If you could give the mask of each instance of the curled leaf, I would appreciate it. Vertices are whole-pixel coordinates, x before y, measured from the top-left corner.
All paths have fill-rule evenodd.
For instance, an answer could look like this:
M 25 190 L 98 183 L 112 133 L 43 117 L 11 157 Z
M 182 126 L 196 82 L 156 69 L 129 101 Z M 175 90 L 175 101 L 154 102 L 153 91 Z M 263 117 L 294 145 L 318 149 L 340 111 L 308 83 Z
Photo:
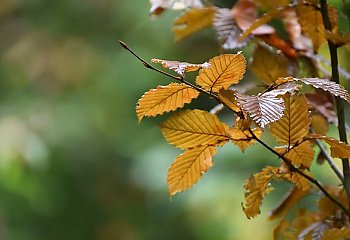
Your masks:
M 218 96 L 221 102 L 223 103 L 233 111 L 235 112 L 239 112 L 240 111 L 240 107 L 237 104 L 237 102 L 235 98 L 235 91 L 233 90 L 229 90 L 221 89 L 219 92 Z
M 323 140 L 328 144 L 330 145 L 331 155 L 334 158 L 350 158 L 350 146 L 347 144 L 343 142 L 336 139 L 330 137 L 317 134 L 309 134 L 304 138 L 307 139 L 319 139 Z
M 162 14 L 165 10 L 170 9 L 179 10 L 189 8 L 201 8 L 203 5 L 201 1 L 199 0 L 150 0 L 151 6 L 150 11 L 150 15 L 154 15 L 157 16 Z
M 171 69 L 180 75 L 183 76 L 185 75 L 185 72 L 189 72 L 196 71 L 200 68 L 204 67 L 208 67 L 209 65 L 208 63 L 198 64 L 194 64 L 185 62 L 173 61 L 158 59 L 152 59 L 151 61 L 155 63 L 160 63 L 165 68 Z

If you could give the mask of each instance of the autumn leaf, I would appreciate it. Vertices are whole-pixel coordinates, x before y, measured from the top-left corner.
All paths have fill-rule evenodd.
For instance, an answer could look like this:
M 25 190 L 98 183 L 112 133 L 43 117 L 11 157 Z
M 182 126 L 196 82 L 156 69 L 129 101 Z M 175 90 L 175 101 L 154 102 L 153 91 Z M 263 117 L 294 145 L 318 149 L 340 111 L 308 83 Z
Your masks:
M 260 206 L 264 197 L 273 190 L 269 183 L 271 181 L 277 170 L 276 168 L 269 166 L 266 167 L 260 172 L 252 176 L 246 181 L 244 185 L 245 195 L 245 202 L 242 206 L 245 213 L 248 219 L 256 217 L 260 212 Z
M 211 114 L 205 111 L 199 110 L 187 110 L 176 113 L 169 118 L 162 124 L 160 126 L 163 134 L 165 138 L 169 143 L 174 145 L 182 149 L 192 148 L 197 146 L 204 145 L 221 145 L 229 140 L 228 128 L 226 124 L 222 123 L 217 116 Z
M 334 158 L 350 158 L 350 146 L 347 144 L 343 142 L 336 139 L 330 137 L 317 134 L 309 134 L 304 138 L 307 139 L 319 139 L 323 140 L 328 144 L 330 145 L 331 155 Z
M 218 96 L 220 101 L 228 107 L 233 111 L 235 112 L 239 112 L 240 111 L 240 107 L 237 104 L 237 102 L 235 98 L 235 91 L 233 90 L 229 90 L 221 89 L 219 92 Z
M 212 25 L 213 19 L 215 13 L 215 9 L 211 7 L 207 7 L 205 8 L 194 8 L 187 11 L 182 15 L 174 21 L 174 26 L 173 30 L 175 34 L 175 40 L 177 41 L 185 38 L 196 32 Z
M 180 75 L 183 76 L 185 75 L 185 72 L 189 72 L 196 71 L 200 68 L 204 67 L 208 67 L 209 65 L 208 63 L 198 64 L 194 64 L 185 62 L 173 61 L 158 59 L 152 59 L 151 61 L 155 63 L 160 63 L 165 68 L 171 69 Z
M 311 127 L 314 131 L 315 133 L 323 135 L 326 135 L 328 131 L 329 125 L 328 121 L 320 114 L 315 114 L 311 116 L 313 117 L 312 118 Z
M 274 8 L 287 5 L 289 2 L 289 0 L 254 0 L 255 2 L 256 3 L 264 9 L 274 9 Z
M 212 160 L 212 156 L 216 153 L 215 147 L 211 146 L 201 146 L 185 150 L 185 152 L 176 158 L 175 162 L 171 166 L 168 172 L 168 176 L 167 178 L 170 197 L 179 192 L 185 191 L 194 185 L 202 176 L 206 172 L 213 166 Z
M 184 84 L 172 83 L 166 86 L 159 86 L 155 89 L 152 89 L 144 94 L 139 100 L 136 107 L 136 112 L 140 123 L 144 116 L 155 116 L 167 112 L 175 110 L 184 106 L 185 103 L 190 103 L 192 99 L 197 98 L 199 94 L 199 92 L 192 88 Z
M 337 127 L 338 121 L 337 116 L 334 110 L 333 96 L 330 93 L 325 91 L 321 89 L 319 89 L 314 93 L 310 93 L 304 94 L 307 98 L 309 105 L 313 111 L 320 113 L 322 116 L 326 118 L 329 123 L 334 123 Z
M 304 168 L 308 168 L 310 167 L 314 157 L 314 151 L 310 142 L 309 141 L 305 141 L 300 144 L 296 146 L 291 148 L 285 147 L 281 147 L 275 148 L 275 149 L 278 153 L 282 155 L 291 163 L 298 168 L 302 166 Z
M 165 10 L 170 9 L 179 10 L 189 8 L 201 8 L 203 5 L 201 1 L 199 0 L 150 0 L 151 6 L 150 11 L 150 15 L 152 15 L 157 16 L 162 14 Z
M 251 71 L 260 78 L 267 84 L 271 84 L 275 82 L 279 77 L 283 77 L 289 75 L 289 71 L 288 68 L 289 64 L 288 60 L 284 55 L 270 49 L 259 44 L 255 49 L 253 55 L 253 60 L 251 64 Z
M 237 54 L 223 54 L 215 57 L 209 60 L 209 67 L 201 69 L 196 79 L 196 83 L 204 89 L 211 92 L 217 92 L 222 88 L 226 89 L 233 84 L 237 84 L 243 77 L 246 70 L 246 62 L 243 54 L 239 53 Z
M 308 134 L 311 122 L 311 120 L 309 117 L 308 106 L 306 98 L 304 95 L 298 95 L 290 96 L 286 95 L 284 99 L 285 109 L 283 117 L 270 125 L 270 129 L 271 133 L 281 144 L 285 144 L 291 146 L 299 142 Z
M 282 164 L 274 176 L 274 179 L 279 180 L 285 180 L 289 181 L 294 184 L 295 184 L 295 186 L 299 188 L 303 191 L 308 191 L 311 186 L 310 182 L 303 176 L 297 172 L 290 169 L 291 168 L 284 163 L 282 163 Z M 305 170 L 303 170 L 303 173 L 311 177 L 312 177 L 311 173 Z
M 241 125 L 240 122 L 243 120 L 237 120 L 235 126 L 229 130 L 231 140 L 234 144 L 240 148 L 243 153 L 247 147 L 249 147 L 256 143 L 256 141 L 251 133 L 248 129 L 244 129 Z M 260 138 L 262 134 L 262 129 L 258 128 L 255 128 L 251 130 L 257 138 Z
M 321 240 L 344 240 L 350 237 L 350 228 L 344 228 L 340 229 L 336 228 L 332 228 L 325 231 L 323 237 L 322 236 Z
M 242 48 L 243 47 L 248 43 L 249 39 L 245 39 L 244 41 L 240 41 L 239 38 L 242 32 L 241 30 L 235 22 L 233 16 L 233 15 L 230 9 L 222 8 L 218 8 L 214 16 L 213 23 L 214 28 L 216 31 L 218 39 L 223 49 L 227 50 L 230 49 Z

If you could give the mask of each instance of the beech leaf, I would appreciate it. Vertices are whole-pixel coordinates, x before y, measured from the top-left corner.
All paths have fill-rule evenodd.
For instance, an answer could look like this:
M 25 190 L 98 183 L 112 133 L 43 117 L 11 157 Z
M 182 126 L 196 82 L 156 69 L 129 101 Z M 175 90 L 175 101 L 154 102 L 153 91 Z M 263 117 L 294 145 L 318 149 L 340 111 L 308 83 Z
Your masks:
M 193 99 L 198 97 L 199 93 L 198 91 L 184 84 L 172 83 L 166 86 L 159 86 L 155 89 L 152 89 L 144 94 L 139 100 L 136 107 L 136 112 L 140 123 L 144 116 L 155 116 L 166 112 L 173 111 L 184 106 L 185 103 L 190 103 Z
M 344 228 L 340 229 L 336 228 L 331 228 L 333 229 L 327 229 L 324 233 L 323 238 L 322 236 L 321 240 L 342 240 L 346 239 L 350 237 L 350 228 Z
M 154 15 L 156 16 L 162 14 L 165 10 L 170 9 L 179 10 L 189 8 L 201 8 L 203 5 L 201 1 L 199 0 L 150 0 L 151 6 L 150 11 L 150 15 Z
M 212 25 L 213 19 L 215 13 L 215 9 L 212 7 L 206 7 L 204 8 L 194 8 L 187 11 L 182 15 L 174 21 L 174 26 L 173 30 L 175 34 L 175 40 L 177 41 L 185 38 L 196 32 Z
M 209 60 L 209 67 L 201 69 L 196 79 L 196 83 L 203 88 L 208 91 L 213 92 L 218 92 L 222 88 L 226 89 L 233 84 L 237 84 L 243 77 L 246 70 L 246 62 L 243 54 L 240 53 L 236 54 L 223 54 L 215 57 Z
M 275 148 L 276 151 L 280 154 L 287 158 L 294 166 L 299 167 L 308 168 L 310 167 L 314 157 L 314 151 L 310 142 L 309 141 L 305 141 L 300 144 L 290 149 L 287 147 L 283 147 Z
M 189 72 L 196 71 L 200 68 L 204 67 L 208 67 L 209 65 L 208 63 L 198 64 L 194 64 L 185 62 L 173 61 L 158 59 L 152 59 L 151 61 L 155 63 L 160 63 L 165 68 L 171 69 L 180 75 L 183 76 L 185 75 L 185 72 Z
M 256 141 L 253 137 L 251 133 L 248 129 L 250 128 L 251 122 L 251 121 L 245 119 L 241 119 L 237 118 L 234 127 L 229 130 L 231 141 L 240 148 L 242 152 L 244 152 L 246 148 L 247 148 L 256 143 Z M 262 129 L 258 128 L 251 129 L 252 133 L 253 132 L 256 137 L 260 138 L 262 134 Z
M 168 183 L 169 193 L 172 196 L 179 192 L 185 191 L 194 185 L 202 176 L 206 172 L 213 166 L 212 160 L 212 156 L 216 153 L 215 147 L 211 146 L 199 146 L 199 147 L 188 149 L 182 154 L 177 157 L 175 161 L 171 166 L 169 170 L 167 179 Z
M 317 134 L 310 134 L 306 136 L 305 139 L 319 139 L 323 140 L 328 144 L 330 145 L 331 155 L 334 158 L 350 158 L 350 146 L 347 144 L 343 142 L 336 139 L 330 137 Z
M 182 149 L 192 148 L 197 146 L 204 145 L 221 145 L 228 141 L 230 137 L 228 133 L 228 126 L 219 120 L 219 119 L 216 115 L 212 115 L 208 112 L 200 110 L 186 110 L 176 113 L 167 119 L 164 123 L 160 125 L 162 132 L 165 138 L 169 143 L 174 145 Z
M 235 112 L 239 112 L 240 111 L 240 107 L 237 104 L 237 102 L 235 98 L 235 91 L 233 90 L 229 90 L 221 89 L 219 92 L 218 96 L 221 102 L 225 104 L 228 107 Z

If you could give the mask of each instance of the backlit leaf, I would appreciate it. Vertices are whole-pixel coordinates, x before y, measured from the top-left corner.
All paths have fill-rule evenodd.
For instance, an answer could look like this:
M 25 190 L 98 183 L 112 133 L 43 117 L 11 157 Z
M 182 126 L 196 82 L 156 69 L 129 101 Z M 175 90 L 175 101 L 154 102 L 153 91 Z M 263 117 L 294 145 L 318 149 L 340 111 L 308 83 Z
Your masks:
M 279 53 L 261 45 L 258 45 L 255 49 L 253 55 L 253 60 L 251 64 L 251 69 L 253 73 L 263 80 L 267 84 L 271 84 L 275 82 L 279 77 L 283 77 L 289 75 L 288 67 L 289 65 L 288 60 L 283 54 Z
M 240 111 L 240 107 L 237 104 L 237 102 L 235 98 L 235 91 L 233 90 L 227 90 L 221 89 L 218 94 L 220 101 L 226 105 L 228 107 L 235 112 L 239 112 Z
M 310 134 L 306 136 L 306 139 L 319 139 L 323 140 L 328 144 L 330 145 L 331 155 L 334 158 L 350 158 L 350 146 L 347 144 L 343 142 L 336 139 L 330 137 L 317 134 Z
M 304 177 L 297 172 L 293 171 L 290 170 L 288 166 L 284 163 L 283 163 L 276 174 L 274 176 L 275 179 L 278 180 L 285 180 L 289 181 L 294 184 L 303 191 L 307 191 L 311 186 L 310 182 Z M 311 173 L 307 171 L 304 170 L 303 172 L 311 177 Z
M 245 195 L 245 202 L 243 205 L 243 209 L 248 219 L 253 218 L 260 214 L 260 206 L 264 197 L 273 190 L 269 183 L 271 181 L 277 170 L 276 168 L 268 166 L 266 167 L 260 172 L 252 176 L 246 181 L 244 185 Z
M 176 113 L 167 119 L 164 123 L 160 125 L 162 132 L 165 138 L 169 143 L 174 145 L 182 149 L 192 148 L 197 146 L 204 145 L 221 145 L 229 140 L 228 128 L 226 124 L 222 123 L 217 116 L 211 114 L 205 111 L 199 110 L 187 110 Z
M 177 41 L 189 36 L 195 32 L 196 32 L 212 25 L 213 19 L 215 13 L 215 9 L 211 7 L 207 7 L 205 8 L 197 8 L 191 9 L 187 11 L 182 15 L 174 21 L 174 26 L 173 30 L 175 34 L 175 40 Z
M 178 10 L 182 9 L 191 8 L 201 8 L 203 5 L 201 1 L 199 0 L 150 0 L 151 5 L 152 5 L 150 9 L 150 15 L 157 15 L 155 16 L 162 14 L 165 10 L 170 9 Z
M 289 149 L 288 147 L 283 147 L 275 148 L 276 151 L 287 158 L 294 166 L 298 167 L 302 166 L 304 168 L 309 168 L 313 160 L 314 156 L 314 151 L 309 141 L 305 141 L 300 144 L 296 146 Z
M 282 144 L 287 144 L 285 145 L 291 146 L 300 141 L 308 134 L 311 121 L 309 117 L 308 106 L 307 101 L 304 95 L 295 96 L 289 96 L 287 95 L 284 99 L 285 103 L 285 107 L 284 116 L 280 119 L 270 125 L 271 134 Z
M 256 141 L 250 131 L 248 130 L 250 126 L 249 120 L 243 119 L 243 120 L 238 118 L 236 121 L 235 126 L 229 130 L 231 141 L 240 148 L 242 152 L 244 152 L 246 148 L 256 143 Z M 262 130 L 259 128 L 253 128 L 252 131 L 256 137 L 260 138 L 262 134 Z
M 171 166 L 169 170 L 167 179 L 168 183 L 169 193 L 172 196 L 179 192 L 185 191 L 194 185 L 202 176 L 206 172 L 213 166 L 212 160 L 212 156 L 216 153 L 215 147 L 211 146 L 199 146 L 199 147 L 188 149 L 182 154 L 177 157 L 175 161 Z
M 246 70 L 246 62 L 243 54 L 240 53 L 236 54 L 223 54 L 210 59 L 209 63 L 209 67 L 201 69 L 196 79 L 196 83 L 203 88 L 208 91 L 214 92 L 218 92 L 222 88 L 226 89 L 233 84 L 237 84 L 243 77 Z
M 172 70 L 179 74 L 179 75 L 184 76 L 185 72 L 189 72 L 196 71 L 200 68 L 204 67 L 208 67 L 209 65 L 208 63 L 198 64 L 194 64 L 185 62 L 173 61 L 158 59 L 152 59 L 152 62 L 156 63 L 160 63 L 165 68 L 171 69 Z
M 175 110 L 184 106 L 185 103 L 190 103 L 192 99 L 197 98 L 199 94 L 199 92 L 192 88 L 184 84 L 172 83 L 166 86 L 158 86 L 156 89 L 152 89 L 144 94 L 139 100 L 136 107 L 136 112 L 140 123 L 144 116 L 155 116 L 167 112 Z
M 350 228 L 344 228 L 340 229 L 336 228 L 332 228 L 325 231 L 323 236 L 321 240 L 344 240 L 350 237 Z
M 247 43 L 249 39 L 246 39 L 242 41 L 239 41 L 239 38 L 242 32 L 241 30 L 234 21 L 232 12 L 230 9 L 222 8 L 218 8 L 215 14 L 213 21 L 213 26 L 217 33 L 218 39 L 223 49 L 228 50 L 228 49 L 232 49 L 244 47 Z

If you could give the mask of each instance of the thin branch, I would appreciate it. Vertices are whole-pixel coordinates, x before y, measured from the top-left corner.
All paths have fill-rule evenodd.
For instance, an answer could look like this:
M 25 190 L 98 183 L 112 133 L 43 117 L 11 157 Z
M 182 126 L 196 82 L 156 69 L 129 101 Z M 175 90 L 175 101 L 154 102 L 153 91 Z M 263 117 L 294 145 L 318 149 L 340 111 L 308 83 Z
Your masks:
M 338 120 L 338 129 L 340 140 L 347 143 L 347 138 L 345 118 L 345 108 L 344 103 L 342 99 L 336 96 L 336 105 Z M 332 79 L 335 83 L 340 84 L 338 66 L 338 62 L 337 47 L 332 41 L 328 40 L 328 44 L 331 60 L 332 75 Z M 349 159 L 345 158 L 342 158 L 343 171 L 344 179 L 343 183 L 345 191 L 346 192 L 349 204 L 350 206 L 350 168 Z M 320 0 L 321 6 L 321 12 L 324 25 L 326 30 L 332 31 L 332 26 L 328 14 L 328 7 L 327 0 Z

